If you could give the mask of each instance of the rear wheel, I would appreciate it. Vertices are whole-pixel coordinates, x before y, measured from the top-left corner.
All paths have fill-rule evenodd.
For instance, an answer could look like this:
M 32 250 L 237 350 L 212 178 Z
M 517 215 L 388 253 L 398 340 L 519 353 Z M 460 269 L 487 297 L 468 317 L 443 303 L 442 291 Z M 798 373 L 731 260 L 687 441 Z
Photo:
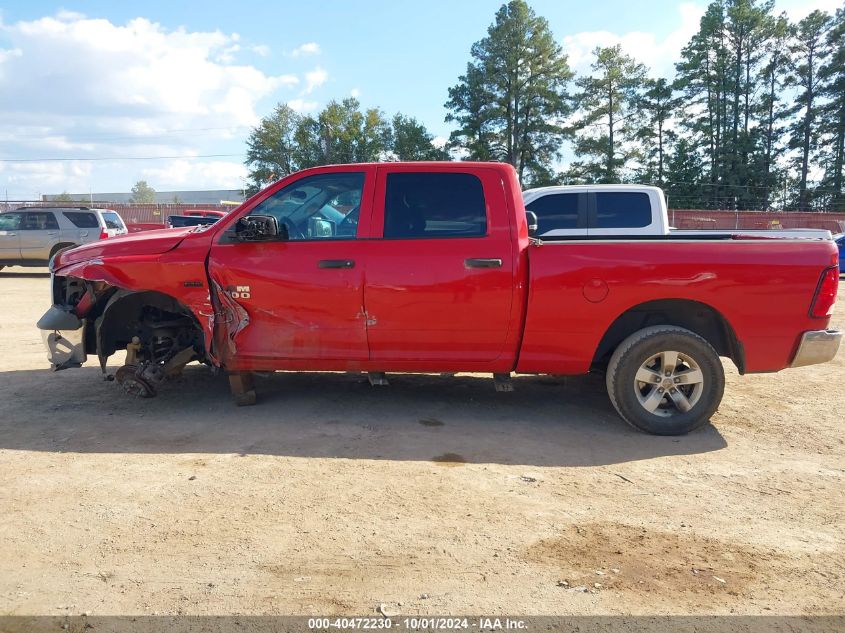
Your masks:
M 611 357 L 606 376 L 608 393 L 614 406 L 622 418 L 634 427 L 649 433 L 661 435 L 682 435 L 706 423 L 719 406 L 724 392 L 724 371 L 717 353 L 705 339 L 686 329 L 674 326 L 653 326 L 636 332 L 622 342 Z

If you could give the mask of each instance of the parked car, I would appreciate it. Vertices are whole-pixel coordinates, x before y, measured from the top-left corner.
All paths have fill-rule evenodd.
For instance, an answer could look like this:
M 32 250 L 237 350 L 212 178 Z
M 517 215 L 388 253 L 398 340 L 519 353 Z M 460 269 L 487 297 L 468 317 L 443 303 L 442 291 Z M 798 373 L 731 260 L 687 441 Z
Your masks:
M 127 229 L 121 217 L 113 210 L 82 207 L 25 207 L 0 213 L 0 269 L 6 266 L 45 266 L 58 250 L 76 246 L 127 233 Z
M 841 233 L 843 234 L 838 234 L 833 237 L 834 240 L 837 245 L 839 254 L 839 267 L 840 273 L 845 273 L 845 233 Z
M 228 213 L 225 211 L 216 210 L 198 209 L 189 209 L 184 211 L 183 216 L 202 217 L 211 217 L 219 219 L 219 218 L 223 217 Z
M 488 372 L 498 391 L 512 390 L 511 373 L 566 375 L 603 372 L 611 401 L 622 418 L 639 429 L 658 434 L 682 434 L 706 422 L 721 403 L 725 382 L 720 356 L 730 358 L 741 373 L 769 372 L 832 360 L 843 335 L 828 328 L 839 282 L 836 248 L 827 232 L 748 239 L 741 234 L 688 231 L 630 235 L 628 213 L 645 226 L 666 210 L 647 192 L 579 190 L 575 203 L 580 218 L 617 218 L 611 234 L 532 237 L 515 170 L 510 165 L 471 162 L 429 163 L 328 165 L 292 174 L 259 193 L 205 231 L 184 228 L 131 235 L 62 252 L 52 261 L 54 304 L 39 321 L 54 368 L 77 366 L 95 353 L 103 364 L 117 350 L 126 350 L 126 363 L 113 376 L 129 394 L 153 396 L 163 381 L 194 359 L 227 371 L 237 404 L 255 403 L 251 372 L 282 370 L 367 371 L 373 384 L 384 384 L 387 372 Z M 777 407 L 776 394 L 759 405 Z
M 167 217 L 167 228 L 179 228 L 213 224 L 219 220 L 219 216 L 207 215 L 172 215 Z

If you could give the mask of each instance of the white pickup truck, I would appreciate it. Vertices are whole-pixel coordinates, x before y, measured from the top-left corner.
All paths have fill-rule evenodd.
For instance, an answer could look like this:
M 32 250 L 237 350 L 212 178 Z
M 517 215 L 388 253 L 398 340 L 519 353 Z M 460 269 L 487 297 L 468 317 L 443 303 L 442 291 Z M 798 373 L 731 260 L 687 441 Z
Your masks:
M 610 239 L 616 237 L 627 239 L 638 236 L 645 238 L 658 236 L 679 237 L 710 235 L 723 237 L 726 233 L 777 238 L 833 239 L 828 230 L 808 229 L 776 230 L 679 230 L 670 226 L 664 193 L 660 188 L 651 186 L 602 184 L 589 185 L 551 186 L 523 191 L 523 199 L 531 222 L 533 213 L 537 221 L 533 236 L 538 238 L 565 237 L 569 238 L 605 236 Z

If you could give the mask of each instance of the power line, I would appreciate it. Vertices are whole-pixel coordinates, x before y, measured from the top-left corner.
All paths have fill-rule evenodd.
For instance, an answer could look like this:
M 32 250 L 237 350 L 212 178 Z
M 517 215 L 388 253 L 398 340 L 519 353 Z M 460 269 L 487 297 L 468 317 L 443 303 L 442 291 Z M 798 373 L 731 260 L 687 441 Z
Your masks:
M 80 136 L 74 136 L 71 131 L 65 132 L 41 132 L 29 134 L 25 134 L 15 133 L 14 138 L 41 138 L 53 136 L 60 136 L 76 142 L 111 140 L 136 140 L 140 142 L 150 139 L 159 138 L 167 136 L 194 132 L 229 131 L 252 129 L 251 126 L 238 125 L 236 126 L 193 128 L 175 128 L 168 130 L 163 130 L 146 134 L 122 135 L 116 136 L 111 133 L 105 133 L 101 134 L 91 133 Z
M 61 162 L 84 161 L 90 162 L 99 161 L 129 161 L 152 160 L 163 160 L 186 159 L 234 157 L 243 158 L 244 154 L 240 154 L 210 154 L 188 155 L 156 156 L 107 157 L 71 157 L 55 158 L 57 157 L 43 158 L 13 159 L 1 158 L 0 162 L 5 163 L 23 163 L 46 162 Z

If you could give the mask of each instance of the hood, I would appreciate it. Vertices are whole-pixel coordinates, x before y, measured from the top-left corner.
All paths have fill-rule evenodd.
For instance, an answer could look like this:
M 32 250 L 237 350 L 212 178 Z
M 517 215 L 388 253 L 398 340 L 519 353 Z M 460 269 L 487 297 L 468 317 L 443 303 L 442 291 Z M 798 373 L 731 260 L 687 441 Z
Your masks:
M 101 240 L 79 246 L 55 255 L 51 269 L 56 270 L 66 265 L 92 259 L 142 255 L 153 255 L 166 252 L 178 246 L 195 227 L 187 227 L 176 229 L 161 229 L 139 232 Z

